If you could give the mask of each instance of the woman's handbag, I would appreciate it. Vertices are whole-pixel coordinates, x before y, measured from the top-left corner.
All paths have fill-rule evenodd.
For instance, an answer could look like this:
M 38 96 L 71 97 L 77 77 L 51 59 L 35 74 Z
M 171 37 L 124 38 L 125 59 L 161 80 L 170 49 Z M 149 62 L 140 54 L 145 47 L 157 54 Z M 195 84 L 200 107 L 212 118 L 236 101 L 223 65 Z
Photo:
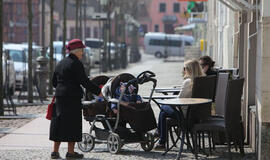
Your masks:
M 53 109 L 55 102 L 55 96 L 54 96 L 51 102 L 48 106 L 47 110 L 46 119 L 51 120 L 52 116 Z

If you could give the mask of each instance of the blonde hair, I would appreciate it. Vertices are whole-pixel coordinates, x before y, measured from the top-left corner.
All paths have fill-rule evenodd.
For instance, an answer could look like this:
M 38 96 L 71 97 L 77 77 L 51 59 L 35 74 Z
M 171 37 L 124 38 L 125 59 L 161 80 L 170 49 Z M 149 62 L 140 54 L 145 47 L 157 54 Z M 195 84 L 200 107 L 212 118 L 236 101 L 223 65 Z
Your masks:
M 190 78 L 191 79 L 191 83 L 193 83 L 194 78 L 197 77 L 205 76 L 205 73 L 203 72 L 201 67 L 199 63 L 196 59 L 192 59 L 194 60 L 189 60 L 185 62 L 184 63 L 184 68 L 186 72 L 185 73 L 183 77 L 184 77 L 184 79 Z

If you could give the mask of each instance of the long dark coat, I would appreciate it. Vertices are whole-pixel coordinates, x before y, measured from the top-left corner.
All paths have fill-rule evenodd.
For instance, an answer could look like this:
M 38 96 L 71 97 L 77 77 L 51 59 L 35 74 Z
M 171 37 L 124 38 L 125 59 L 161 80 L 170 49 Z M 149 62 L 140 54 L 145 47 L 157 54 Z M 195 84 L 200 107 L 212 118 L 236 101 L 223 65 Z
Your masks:
M 96 85 L 91 82 L 87 77 L 85 73 L 83 65 L 79 59 L 73 54 L 69 54 L 69 56 L 60 61 L 57 65 L 52 79 L 53 85 L 56 89 L 56 94 L 55 92 L 56 100 L 56 104 L 53 110 L 52 118 L 50 128 L 50 135 L 49 139 L 56 142 L 76 142 L 81 141 L 82 137 L 82 110 L 81 99 L 83 96 L 83 91 L 80 85 L 97 95 L 100 93 L 100 88 Z

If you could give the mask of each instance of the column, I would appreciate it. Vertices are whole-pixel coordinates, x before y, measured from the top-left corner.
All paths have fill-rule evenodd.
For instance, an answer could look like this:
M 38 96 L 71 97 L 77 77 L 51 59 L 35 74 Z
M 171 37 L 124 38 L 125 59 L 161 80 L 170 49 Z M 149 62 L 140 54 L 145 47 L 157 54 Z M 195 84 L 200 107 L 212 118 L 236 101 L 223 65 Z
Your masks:
M 270 9 L 269 11 L 270 1 L 268 0 L 262 0 L 260 4 L 261 6 L 260 20 L 258 32 L 257 48 L 256 65 L 256 95 L 255 99 L 258 113 L 258 130 L 259 128 L 258 137 L 259 135 L 258 144 L 258 159 L 263 160 L 268 160 L 270 156 L 270 99 L 270 87 L 269 83 L 270 77 L 270 44 L 269 46 L 270 38 Z

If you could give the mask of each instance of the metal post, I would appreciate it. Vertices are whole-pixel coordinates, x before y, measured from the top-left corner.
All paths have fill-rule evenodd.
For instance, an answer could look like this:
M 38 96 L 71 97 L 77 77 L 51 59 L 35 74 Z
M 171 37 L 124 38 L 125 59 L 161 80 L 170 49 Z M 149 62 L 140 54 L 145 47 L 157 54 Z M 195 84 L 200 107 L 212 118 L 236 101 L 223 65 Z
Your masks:
M 33 103 L 33 83 L 32 66 L 32 17 L 33 19 L 32 10 L 32 0 L 28 0 L 28 83 L 27 87 L 28 93 L 28 103 Z
M 0 57 L 4 56 L 3 55 L 3 0 L 0 0 Z M 3 97 L 3 83 L 0 83 L 0 114 L 1 116 L 4 115 Z M 0 60 L 0 82 L 3 82 L 3 77 L 2 58 Z
M 42 0 L 42 56 L 38 57 L 37 60 L 38 65 L 37 67 L 37 71 L 39 79 L 39 84 L 38 82 L 39 88 L 40 98 L 44 100 L 47 98 L 46 89 L 47 91 L 47 80 L 48 70 L 47 65 L 48 61 L 46 57 L 45 56 L 46 52 L 45 41 L 45 0 Z
M 67 4 L 67 0 L 64 0 L 64 4 L 63 19 L 63 43 L 62 52 L 63 58 L 64 58 L 66 54 L 66 50 L 65 46 L 66 42 L 66 12 Z
M 52 80 L 53 72 L 54 65 L 53 64 L 53 58 L 54 48 L 53 44 L 54 36 L 54 21 L 53 17 L 54 5 L 54 0 L 50 0 L 50 9 L 51 7 L 50 14 L 50 45 L 49 62 L 49 94 L 52 94 L 53 92 Z
M 112 3 L 111 0 L 109 0 L 108 4 L 108 8 L 107 17 L 108 23 L 107 28 L 108 26 L 107 30 L 108 42 L 109 46 L 108 44 L 108 68 L 111 72 L 112 69 L 111 60 L 111 33 L 110 35 L 111 29 L 111 22 L 110 18 L 111 12 L 111 7 Z

